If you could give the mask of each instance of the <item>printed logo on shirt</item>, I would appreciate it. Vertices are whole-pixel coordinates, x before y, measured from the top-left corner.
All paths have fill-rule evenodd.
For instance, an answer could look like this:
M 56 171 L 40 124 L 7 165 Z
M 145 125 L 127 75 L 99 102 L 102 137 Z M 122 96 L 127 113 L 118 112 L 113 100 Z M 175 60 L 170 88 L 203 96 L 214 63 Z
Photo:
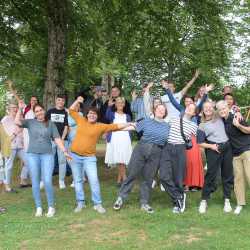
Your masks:
M 60 123 L 64 123 L 65 115 L 66 114 L 53 114 L 52 112 L 51 117 L 51 121 L 53 122 Z

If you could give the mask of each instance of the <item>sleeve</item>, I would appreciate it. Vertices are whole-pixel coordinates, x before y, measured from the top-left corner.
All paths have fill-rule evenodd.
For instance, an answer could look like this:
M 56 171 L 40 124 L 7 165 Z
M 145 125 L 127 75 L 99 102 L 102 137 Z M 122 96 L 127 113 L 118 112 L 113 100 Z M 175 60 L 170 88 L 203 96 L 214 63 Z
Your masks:
M 166 91 L 166 93 L 168 96 L 171 103 L 175 108 L 181 112 L 185 109 L 184 108 L 181 104 L 179 104 L 175 98 L 172 93 L 168 88 Z M 179 96 L 179 93 L 178 94 Z
M 149 92 L 145 92 L 143 96 L 143 100 L 145 112 L 147 117 L 149 117 L 151 113 L 151 107 L 152 99 Z
M 108 124 L 100 123 L 101 133 L 106 133 L 111 131 L 115 131 L 118 130 L 118 125 L 116 124 Z
M 175 94 L 175 95 L 178 100 L 179 98 L 179 101 L 181 101 L 183 97 L 183 95 L 181 91 Z
M 146 119 L 142 119 L 142 120 L 136 123 L 136 131 L 139 133 L 144 130 L 145 120 Z
M 22 125 L 18 127 L 26 128 L 29 128 L 30 120 L 29 119 L 25 119 L 21 121 L 21 123 Z
M 64 124 L 64 126 L 69 126 L 68 121 L 68 114 L 66 110 L 65 111 Z
M 76 111 L 72 109 L 69 109 L 69 115 L 74 119 L 77 124 L 79 123 L 79 122 L 82 118 L 82 116 Z
M 111 107 L 108 106 L 106 110 L 105 117 L 105 118 L 109 123 L 113 122 L 114 116 L 114 112 L 113 112 Z
M 197 143 L 200 144 L 207 142 L 206 141 L 206 135 L 204 131 L 200 129 L 198 129 L 197 132 Z
M 59 134 L 58 130 L 56 126 L 52 121 L 51 124 L 51 136 L 53 139 L 57 138 L 61 138 Z
M 135 113 L 138 113 L 138 98 L 136 98 L 136 99 L 132 101 L 130 107 L 131 107 L 131 111 Z
M 197 109 L 197 110 L 198 115 L 201 111 L 204 103 L 207 99 L 208 95 L 206 94 L 205 93 L 197 106 L 196 105 Z

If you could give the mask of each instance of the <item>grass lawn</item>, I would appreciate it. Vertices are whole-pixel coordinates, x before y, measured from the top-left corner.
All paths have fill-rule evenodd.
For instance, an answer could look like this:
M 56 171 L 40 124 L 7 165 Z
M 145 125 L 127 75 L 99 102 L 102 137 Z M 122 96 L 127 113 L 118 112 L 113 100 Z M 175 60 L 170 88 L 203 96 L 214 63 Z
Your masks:
M 235 216 L 231 213 L 224 215 L 220 189 L 214 194 L 209 206 L 207 214 L 199 215 L 197 210 L 201 193 L 188 193 L 187 208 L 184 214 L 178 215 L 172 214 L 169 200 L 166 194 L 160 191 L 158 186 L 152 193 L 152 205 L 156 211 L 153 215 L 146 214 L 140 211 L 138 200 L 138 186 L 136 185 L 123 209 L 118 212 L 112 210 L 112 205 L 116 196 L 117 188 L 115 184 L 116 170 L 108 170 L 103 167 L 103 158 L 99 158 L 99 169 L 104 205 L 107 209 L 107 213 L 103 215 L 97 214 L 92 208 L 88 183 L 86 186 L 87 208 L 79 214 L 73 214 L 74 202 L 74 190 L 68 186 L 64 192 L 55 187 L 57 215 L 53 218 L 34 218 L 34 205 L 30 189 L 20 190 L 18 194 L 12 194 L 0 193 L 0 204 L 8 209 L 7 213 L 0 215 L 0 249 L 53 249 L 72 249 L 84 249 L 88 250 L 95 249 L 101 250 L 118 249 L 191 249 L 195 250 L 208 249 L 250 249 L 250 208 L 246 207 L 240 216 Z M 66 181 L 70 184 L 70 176 Z M 57 183 L 57 176 L 54 181 Z

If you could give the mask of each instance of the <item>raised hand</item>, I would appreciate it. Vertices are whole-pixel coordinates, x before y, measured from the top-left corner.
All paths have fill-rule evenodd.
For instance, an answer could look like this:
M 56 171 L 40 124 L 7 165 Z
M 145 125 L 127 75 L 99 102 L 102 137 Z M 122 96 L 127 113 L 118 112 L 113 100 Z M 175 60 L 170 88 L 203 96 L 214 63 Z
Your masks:
M 198 77 L 200 74 L 200 70 L 198 69 L 197 68 L 194 74 L 194 78 L 198 78 Z
M 213 90 L 214 88 L 214 84 L 208 84 L 210 85 L 206 84 L 205 87 L 205 93 L 207 93 Z
M 108 105 L 109 107 L 114 105 L 115 102 L 114 102 L 113 98 L 110 97 L 108 103 Z
M 166 89 L 166 91 L 169 87 L 168 82 L 166 81 L 162 81 L 162 87 Z
M 84 102 L 84 98 L 82 96 L 78 96 L 77 98 L 77 102 L 82 103 Z
M 18 103 L 19 110 L 20 109 L 24 109 L 26 105 L 25 104 L 23 100 L 20 100 Z

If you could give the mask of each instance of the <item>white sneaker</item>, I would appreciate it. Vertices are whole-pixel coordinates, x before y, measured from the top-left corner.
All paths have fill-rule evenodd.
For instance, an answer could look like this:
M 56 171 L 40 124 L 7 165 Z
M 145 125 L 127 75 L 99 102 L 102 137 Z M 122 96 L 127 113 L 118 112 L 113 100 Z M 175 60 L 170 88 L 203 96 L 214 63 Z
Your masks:
M 42 216 L 42 212 L 43 212 L 41 207 L 37 207 L 35 215 L 35 217 L 41 217 Z
M 199 209 L 199 213 L 202 214 L 206 213 L 207 207 L 207 201 L 206 200 L 202 200 L 200 203 Z
M 41 191 L 44 187 L 44 185 L 43 181 L 40 181 L 40 189 Z
M 162 192 L 165 192 L 166 191 L 163 185 L 161 183 L 160 188 Z
M 70 186 L 70 187 L 74 188 L 75 187 L 74 182 L 73 180 Z
M 174 214 L 178 214 L 181 213 L 180 208 L 176 206 L 174 207 L 173 207 L 172 211 Z
M 106 213 L 105 207 L 104 209 L 102 205 L 103 204 L 96 204 L 98 205 L 94 205 L 93 209 L 94 207 L 94 211 L 95 209 L 98 213 L 102 214 Z
M 237 205 L 234 211 L 235 216 L 236 215 L 239 215 L 241 211 L 243 208 L 243 206 Z
M 152 184 L 152 188 L 153 190 L 156 186 L 157 182 L 154 180 L 153 180 Z
M 65 189 L 66 187 L 66 186 L 64 181 L 59 181 L 59 188 L 61 189 Z
M 228 213 L 232 211 L 232 206 L 231 208 L 230 200 L 229 199 L 225 199 L 224 208 L 225 209 L 223 209 L 225 213 Z
M 150 214 L 154 213 L 154 211 L 152 207 L 147 204 L 142 204 L 141 206 L 141 210 L 142 210 Z
M 83 208 L 86 208 L 86 205 L 84 204 L 78 203 L 80 204 L 77 204 L 76 208 L 74 210 L 75 213 L 77 213 L 81 212 Z
M 55 214 L 55 208 L 51 207 L 48 208 L 48 214 L 47 212 L 46 217 L 48 217 L 49 218 L 54 216 Z

